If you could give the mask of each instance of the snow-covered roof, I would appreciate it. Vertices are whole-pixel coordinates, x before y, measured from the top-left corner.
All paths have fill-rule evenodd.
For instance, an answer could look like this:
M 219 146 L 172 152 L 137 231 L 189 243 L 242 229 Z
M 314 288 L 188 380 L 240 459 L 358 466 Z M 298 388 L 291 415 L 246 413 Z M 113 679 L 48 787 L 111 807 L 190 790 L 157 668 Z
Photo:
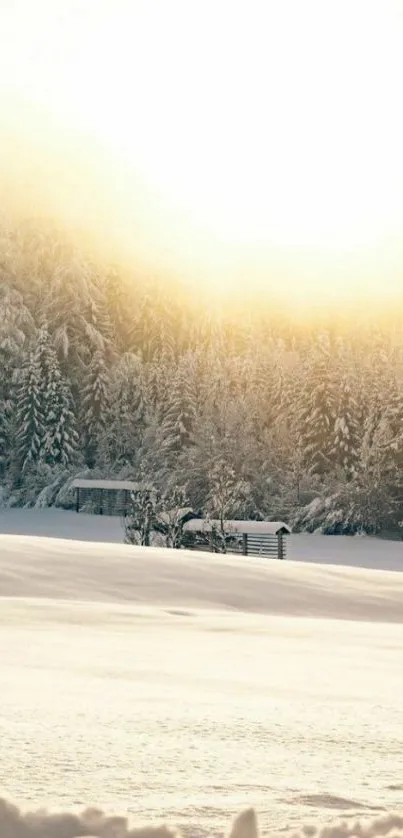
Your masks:
M 91 489 L 120 490 L 133 491 L 140 488 L 140 484 L 136 483 L 132 481 L 122 480 L 94 479 L 84 479 L 78 478 L 73 481 L 72 486 L 79 489 Z
M 243 534 L 270 534 L 275 535 L 284 530 L 288 535 L 292 531 L 285 522 L 252 521 L 228 520 L 224 522 L 224 530 L 227 532 L 235 532 Z M 218 520 L 193 519 L 184 524 L 184 531 L 201 532 L 211 532 L 213 528 L 220 529 L 222 523 Z

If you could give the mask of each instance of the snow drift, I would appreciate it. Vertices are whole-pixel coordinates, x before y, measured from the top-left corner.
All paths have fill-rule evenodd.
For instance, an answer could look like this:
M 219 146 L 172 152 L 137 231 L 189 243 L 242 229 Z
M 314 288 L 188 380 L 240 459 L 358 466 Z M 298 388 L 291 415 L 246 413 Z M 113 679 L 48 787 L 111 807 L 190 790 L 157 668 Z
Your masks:
M 177 608 L 197 608 L 224 611 L 232 610 L 260 614 L 403 623 L 403 574 L 398 572 L 285 561 L 268 560 L 163 549 L 0 534 L 0 595 L 4 597 L 22 597 L 122 603 L 139 606 L 169 606 Z
M 43 811 L 24 812 L 6 801 L 0 799 L 0 838 L 80 838 L 84 836 L 93 836 L 99 838 L 175 838 L 178 834 L 175 829 L 164 826 L 145 826 L 133 827 L 125 816 L 110 816 L 97 809 L 88 809 L 81 814 L 63 813 L 50 813 Z M 396 838 L 403 838 L 403 815 L 389 813 L 365 822 L 347 821 L 324 827 L 311 825 L 302 828 L 300 832 L 294 832 L 292 836 L 304 838 L 350 838 L 355 835 L 359 838 L 382 838 L 387 835 Z M 253 809 L 248 809 L 235 819 L 229 834 L 229 838 L 257 838 L 259 833 L 256 815 Z
M 402 806 L 391 789 L 400 789 L 400 747 L 402 678 L 403 574 L 396 572 L 202 554 L 118 545 L 5 535 L 0 537 L 0 656 L 2 731 L 2 794 L 23 801 L 48 801 L 66 813 L 24 812 L 0 800 L 0 838 L 174 838 L 174 830 L 153 827 L 163 811 L 190 838 L 222 834 L 229 811 L 240 811 L 251 801 L 262 814 L 262 832 L 289 833 L 315 809 L 318 824 L 325 808 L 349 818 L 345 825 L 301 829 L 302 838 L 403 837 L 402 818 L 390 814 L 358 826 L 351 818 Z M 78 801 L 91 801 L 117 812 L 136 811 L 137 824 L 94 810 L 73 814 Z M 231 838 L 258 838 L 254 815 L 250 810 L 235 822 Z

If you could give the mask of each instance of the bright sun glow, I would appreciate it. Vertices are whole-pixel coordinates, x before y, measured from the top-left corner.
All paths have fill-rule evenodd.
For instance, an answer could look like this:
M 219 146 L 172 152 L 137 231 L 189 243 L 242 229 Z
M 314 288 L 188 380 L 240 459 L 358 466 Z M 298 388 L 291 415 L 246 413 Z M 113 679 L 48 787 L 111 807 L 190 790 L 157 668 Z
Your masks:
M 7 0 L 0 12 L 0 84 L 4 99 L 29 102 L 108 146 L 124 174 L 126 198 L 115 202 L 111 218 L 117 231 L 128 238 L 137 238 L 136 219 L 142 216 L 138 193 L 129 186 L 139 177 L 154 197 L 145 246 L 193 277 L 219 280 L 223 288 L 255 277 L 262 284 L 270 276 L 300 297 L 318 295 L 332 297 L 363 288 L 384 295 L 398 288 L 402 262 L 399 244 L 403 218 L 403 126 L 400 103 L 403 72 L 403 4 L 396 0 L 280 0 L 70 0 Z

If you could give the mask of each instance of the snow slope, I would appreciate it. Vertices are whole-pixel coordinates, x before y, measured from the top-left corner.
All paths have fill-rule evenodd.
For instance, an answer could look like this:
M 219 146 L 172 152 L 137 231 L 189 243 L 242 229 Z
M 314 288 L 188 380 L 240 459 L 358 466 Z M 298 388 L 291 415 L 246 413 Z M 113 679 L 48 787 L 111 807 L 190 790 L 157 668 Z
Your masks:
M 0 801 L 0 838 L 73 838 L 88 833 L 105 838 L 126 838 L 127 824 L 92 813 L 83 824 L 72 813 L 89 805 L 128 816 L 133 826 L 169 821 L 193 838 L 221 835 L 233 815 L 250 805 L 256 806 L 265 832 L 277 837 L 315 819 L 322 838 L 350 838 L 353 826 L 320 832 L 321 825 L 341 814 L 350 824 L 359 816 L 372 818 L 363 836 L 373 838 L 390 833 L 403 838 L 402 820 L 386 813 L 403 807 L 403 766 L 401 750 L 403 675 L 403 574 L 390 571 L 291 561 L 283 562 L 131 547 L 120 544 L 2 534 L 0 538 L 0 732 L 1 736 L 0 795 L 30 810 L 46 805 L 65 814 L 28 816 Z M 170 833 L 146 829 L 134 838 L 171 838 Z M 239 831 L 233 838 L 256 838 L 254 833 Z M 71 526 L 77 516 L 61 513 Z M 104 526 L 100 518 L 91 518 L 91 526 Z
M 180 551 L 22 536 L 0 535 L 0 594 L 4 597 L 24 597 L 103 601 L 192 609 L 208 608 L 220 611 L 230 609 L 264 614 L 320 617 L 389 622 L 403 622 L 403 574 L 329 565 L 307 564 Z

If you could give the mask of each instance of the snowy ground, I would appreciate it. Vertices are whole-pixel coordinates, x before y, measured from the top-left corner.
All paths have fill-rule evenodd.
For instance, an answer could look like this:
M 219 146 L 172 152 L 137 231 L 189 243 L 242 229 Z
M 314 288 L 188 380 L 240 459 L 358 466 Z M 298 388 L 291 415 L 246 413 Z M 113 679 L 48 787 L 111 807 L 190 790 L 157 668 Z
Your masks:
M 113 812 L 131 813 L 135 822 L 169 820 L 193 835 L 222 834 L 232 815 L 250 805 L 256 806 L 264 830 L 276 835 L 307 822 L 325 823 L 338 815 L 374 817 L 384 810 L 403 808 L 402 732 L 403 728 L 403 573 L 333 565 L 332 546 L 324 557 L 330 564 L 252 560 L 127 547 L 123 545 L 4 534 L 0 536 L 0 733 L 1 737 L 0 794 L 25 806 L 48 805 L 70 811 L 92 803 Z M 120 523 L 60 512 L 51 513 L 0 513 L 0 530 L 60 529 L 60 534 L 86 538 L 103 536 Z M 344 550 L 351 551 L 345 564 L 353 564 L 353 552 L 381 568 L 398 561 L 403 546 L 363 539 L 337 539 L 341 565 Z M 301 555 L 313 538 L 300 537 Z M 46 835 L 71 836 L 64 827 Z M 369 835 L 388 832 L 376 823 Z M 11 829 L 6 835 L 16 838 L 25 833 Z M 317 539 L 316 562 L 324 539 Z M 0 804 L 0 836 L 4 832 Z

